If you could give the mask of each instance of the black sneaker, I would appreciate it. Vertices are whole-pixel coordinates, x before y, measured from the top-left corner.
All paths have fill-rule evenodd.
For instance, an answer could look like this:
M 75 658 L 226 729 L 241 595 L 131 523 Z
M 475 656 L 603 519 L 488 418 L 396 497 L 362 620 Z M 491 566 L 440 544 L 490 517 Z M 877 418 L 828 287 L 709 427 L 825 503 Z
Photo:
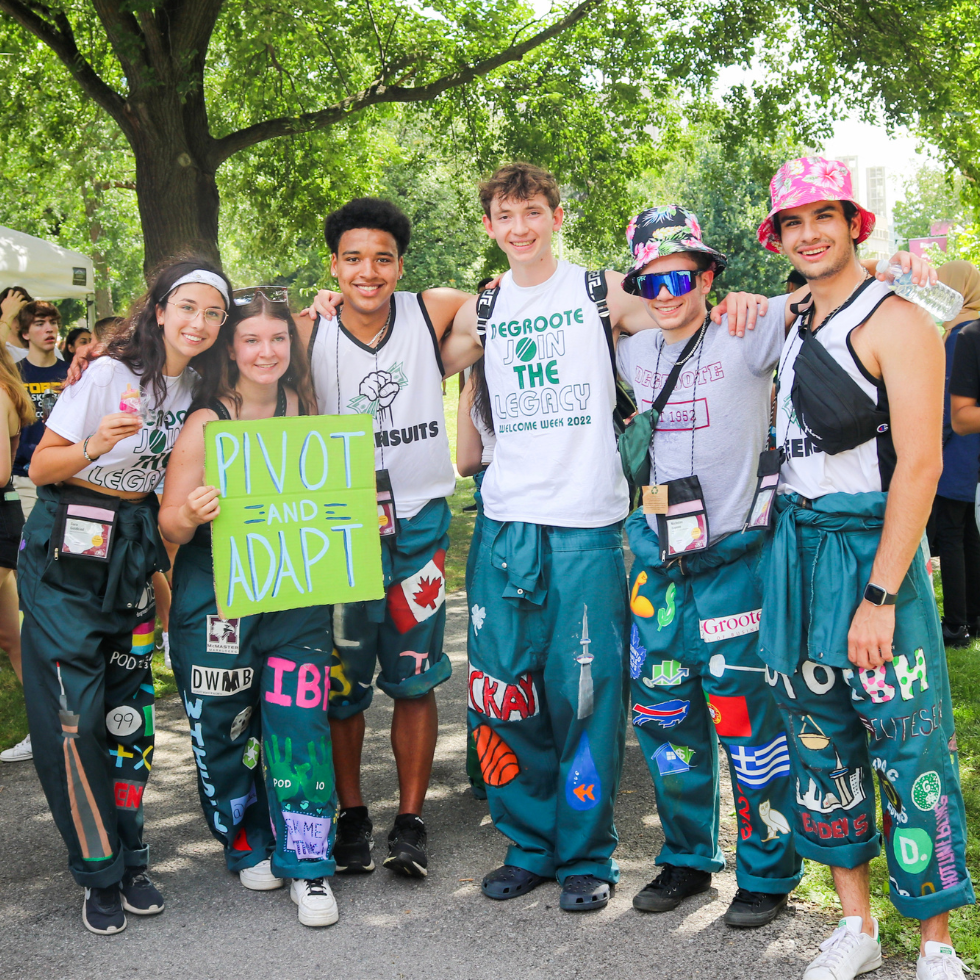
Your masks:
M 724 920 L 727 925 L 735 927 L 750 928 L 761 926 L 773 921 L 781 910 L 787 905 L 788 894 L 774 894 L 754 892 L 739 887 L 733 900 L 724 916 Z
M 364 874 L 372 872 L 375 868 L 371 851 L 374 843 L 373 834 L 373 824 L 368 815 L 367 806 L 357 806 L 341 810 L 338 819 L 333 854 L 336 864 L 336 874 Z
M 119 884 L 103 888 L 85 888 L 85 896 L 83 904 L 83 924 L 88 931 L 102 935 L 111 935 L 122 931 L 126 928 L 127 922 L 122 906 Z
M 968 627 L 964 625 L 954 629 L 949 627 L 943 622 L 942 629 L 944 645 L 954 648 L 960 649 L 969 647 L 971 643 L 971 636 Z
M 684 898 L 706 891 L 711 887 L 711 873 L 664 863 L 658 877 L 642 889 L 633 899 L 633 907 L 638 910 L 649 912 L 662 912 L 672 910 L 678 906 Z
M 425 877 L 427 873 L 427 855 L 426 851 L 427 835 L 424 823 L 418 815 L 405 813 L 397 815 L 393 827 L 388 837 L 389 853 L 383 863 L 386 868 L 410 877 Z
M 149 878 L 145 868 L 131 868 L 126 870 L 119 886 L 122 896 L 122 905 L 126 910 L 139 915 L 153 915 L 164 911 L 164 900 L 161 894 Z

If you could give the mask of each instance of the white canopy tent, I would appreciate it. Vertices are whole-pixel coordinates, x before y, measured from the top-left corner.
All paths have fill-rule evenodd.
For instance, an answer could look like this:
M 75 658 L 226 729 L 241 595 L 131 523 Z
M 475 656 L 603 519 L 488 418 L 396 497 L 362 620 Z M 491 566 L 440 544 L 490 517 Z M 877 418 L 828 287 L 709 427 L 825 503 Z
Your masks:
M 81 253 L 65 249 L 55 244 L 0 225 L 0 289 L 10 286 L 22 286 L 36 299 L 51 300 L 72 298 L 85 301 L 89 320 L 91 319 L 94 302 L 94 268 L 92 260 Z

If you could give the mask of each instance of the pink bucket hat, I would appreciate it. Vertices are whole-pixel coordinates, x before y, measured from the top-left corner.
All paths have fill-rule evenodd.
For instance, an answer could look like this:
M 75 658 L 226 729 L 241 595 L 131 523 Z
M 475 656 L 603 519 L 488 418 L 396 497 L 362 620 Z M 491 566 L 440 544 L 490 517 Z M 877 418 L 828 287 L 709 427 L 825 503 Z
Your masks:
M 758 239 L 769 251 L 781 253 L 781 239 L 773 224 L 773 216 L 786 209 L 825 200 L 850 201 L 856 208 L 861 217 L 861 228 L 856 243 L 864 242 L 873 231 L 876 221 L 875 215 L 858 204 L 852 190 L 851 174 L 844 163 L 822 157 L 804 157 L 789 161 L 780 167 L 770 182 L 772 208 L 758 230 Z

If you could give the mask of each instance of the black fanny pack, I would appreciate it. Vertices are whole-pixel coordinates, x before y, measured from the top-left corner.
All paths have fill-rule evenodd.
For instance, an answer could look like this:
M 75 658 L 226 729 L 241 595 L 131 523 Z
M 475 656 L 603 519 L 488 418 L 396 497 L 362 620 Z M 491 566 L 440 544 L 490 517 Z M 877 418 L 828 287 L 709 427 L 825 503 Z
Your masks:
M 68 485 L 61 488 L 50 543 L 51 554 L 56 560 L 64 556 L 87 559 L 105 563 L 109 562 L 116 536 L 116 522 L 121 499 L 107 495 L 99 494 Z
M 832 456 L 854 448 L 889 431 L 890 423 L 889 414 L 879 409 L 876 404 L 821 343 L 806 328 L 803 332 L 803 342 L 795 362 L 791 398 L 796 417 L 816 449 Z

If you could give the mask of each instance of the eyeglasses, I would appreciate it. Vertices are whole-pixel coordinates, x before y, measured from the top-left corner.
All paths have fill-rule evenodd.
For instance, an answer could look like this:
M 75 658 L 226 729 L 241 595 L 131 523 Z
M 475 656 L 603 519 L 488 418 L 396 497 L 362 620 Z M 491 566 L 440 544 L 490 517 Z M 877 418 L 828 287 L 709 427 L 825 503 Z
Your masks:
M 284 304 L 288 302 L 288 288 L 283 286 L 274 286 L 262 285 L 233 290 L 232 295 L 233 303 L 237 306 L 247 305 L 254 301 L 258 294 L 263 295 L 269 303 Z
M 626 292 L 650 300 L 656 299 L 662 287 L 666 286 L 669 293 L 676 298 L 689 292 L 694 288 L 696 279 L 699 274 L 696 270 L 681 270 L 658 274 L 645 274 L 624 281 L 623 287 Z
M 205 323 L 210 326 L 222 326 L 229 314 L 223 309 L 214 307 L 201 309 L 192 304 L 180 302 L 181 303 L 167 302 L 176 309 L 179 316 L 186 321 L 194 321 L 198 314 L 202 314 Z

